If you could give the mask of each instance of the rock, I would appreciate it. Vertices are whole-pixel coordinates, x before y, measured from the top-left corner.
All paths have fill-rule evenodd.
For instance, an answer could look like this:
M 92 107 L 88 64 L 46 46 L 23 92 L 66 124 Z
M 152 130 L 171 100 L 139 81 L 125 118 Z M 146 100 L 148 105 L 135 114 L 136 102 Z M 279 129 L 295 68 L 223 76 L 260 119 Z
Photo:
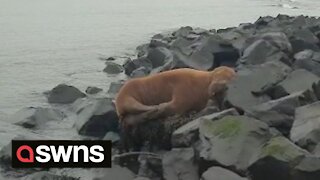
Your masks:
M 182 27 L 173 33 L 173 36 L 180 37 L 184 37 L 184 38 L 188 36 L 193 30 L 193 28 L 189 26 L 184 26 L 186 27 Z
M 200 138 L 202 143 L 202 147 L 200 153 L 200 157 L 202 161 L 200 164 L 200 172 L 206 171 L 209 167 L 214 166 L 221 166 L 226 168 L 231 169 L 235 172 L 242 174 L 245 174 L 246 170 L 249 166 L 250 161 L 255 153 L 260 149 L 262 145 L 268 141 L 272 136 L 267 125 L 262 122 L 252 118 L 244 116 L 226 116 L 216 121 L 206 120 L 201 121 L 199 132 L 200 132 Z
M 284 79 L 290 70 L 288 66 L 280 62 L 270 62 L 257 66 L 249 66 L 245 68 L 241 68 L 238 70 L 236 78 L 228 84 L 228 89 L 226 93 L 226 103 L 240 110 L 244 111 L 256 105 L 269 101 L 270 97 L 261 92 L 266 88 Z M 258 95 L 256 94 L 261 93 Z
M 143 67 L 150 72 L 152 68 L 152 64 L 150 60 L 146 57 L 139 57 L 139 58 L 132 60 L 128 59 L 124 64 L 123 66 L 125 71 L 125 74 L 129 76 L 131 76 L 132 72 L 137 69 L 141 67 Z
M 107 62 L 106 65 L 107 65 L 104 69 L 103 71 L 109 74 L 118 74 L 122 72 L 123 72 L 123 67 L 121 65 L 111 62 Z
M 306 104 L 311 103 L 316 101 L 315 97 L 308 97 L 308 96 L 307 92 L 297 92 L 299 93 L 294 93 L 292 94 L 279 99 L 273 100 L 267 102 L 253 107 L 249 109 L 246 113 L 246 115 L 251 116 L 257 119 L 261 120 L 267 124 L 271 127 L 275 127 L 276 128 L 285 135 L 288 136 L 294 120 L 295 110 L 296 107 L 302 106 Z
M 215 113 L 198 118 L 182 126 L 173 132 L 171 139 L 173 148 L 174 147 L 188 147 L 190 146 L 198 140 L 199 136 L 199 128 L 200 122 L 204 119 L 213 121 L 221 118 L 227 115 L 238 115 L 238 112 L 233 108 L 229 109 L 228 109 L 221 112 Z
M 37 129 L 45 127 L 47 122 L 52 121 L 62 121 L 65 116 L 62 112 L 56 109 L 45 108 L 39 107 L 27 107 L 29 108 L 24 108 L 19 111 L 10 117 L 9 116 L 9 121 L 14 124 L 22 126 L 26 128 Z
M 137 177 L 133 180 L 152 180 L 146 177 Z
M 313 153 L 316 157 L 320 158 L 320 142 L 314 149 Z
M 107 92 L 108 93 L 113 95 L 117 94 L 121 87 L 123 86 L 124 82 L 125 81 L 119 81 L 117 82 L 111 82 L 111 83 Z
M 68 104 L 72 103 L 79 98 L 82 98 L 86 96 L 86 95 L 76 88 L 75 87 L 64 84 L 59 84 L 59 85 L 53 88 L 48 94 L 48 102 L 51 103 Z
M 118 133 L 113 132 L 109 132 L 104 136 L 103 140 L 108 140 L 112 142 L 113 143 L 120 141 L 120 137 Z
M 295 112 L 295 118 L 292 129 L 291 130 L 291 139 L 300 146 L 309 150 L 309 151 L 313 151 L 316 145 L 320 143 L 320 102 L 315 103 L 297 108 Z
M 195 156 L 194 152 L 192 148 L 184 148 L 180 149 L 172 149 L 171 151 L 164 154 L 163 161 L 164 179 L 169 180 L 197 180 L 199 179 L 197 166 L 196 165 L 194 161 L 195 161 Z
M 137 53 L 137 57 L 139 58 L 144 56 L 148 53 L 149 49 L 149 43 L 145 44 L 143 44 L 137 47 L 136 49 Z
M 295 167 L 292 173 L 292 180 L 318 180 L 320 176 L 320 158 L 314 157 L 306 157 Z
M 117 60 L 113 57 L 110 57 L 105 60 L 109 61 L 112 61 Z
M 104 173 L 103 177 L 97 177 L 92 179 L 95 180 L 104 180 L 108 179 L 113 180 L 131 180 L 135 178 L 135 176 L 129 169 L 121 167 L 117 165 L 113 165 L 112 168 L 108 168 L 104 169 Z
M 131 73 L 130 77 L 131 76 L 133 78 L 143 77 L 148 75 L 150 72 L 150 70 L 145 68 L 146 67 L 141 67 L 136 69 Z
M 77 113 L 78 117 L 76 123 L 75 121 L 75 126 L 79 134 L 88 136 L 92 136 L 101 138 L 105 136 L 107 132 L 111 131 L 116 132 L 118 131 L 118 117 L 113 103 L 111 99 L 107 98 L 99 98 L 95 99 L 88 99 L 78 105 L 79 106 Z
M 255 180 L 271 180 L 269 179 L 278 180 L 283 180 L 285 179 L 292 180 L 291 173 L 293 169 L 301 159 L 308 155 L 307 151 L 300 148 L 291 142 L 287 139 L 281 136 L 275 137 L 265 144 L 262 149 L 258 152 L 256 157 L 251 159 L 251 163 L 248 169 L 251 178 Z
M 173 60 L 173 56 L 171 52 L 167 48 L 163 47 L 156 47 L 158 48 L 151 49 L 148 53 L 147 58 L 151 61 L 152 65 L 152 68 L 156 68 L 163 65 L 169 61 L 171 60 L 171 61 Z
M 288 75 L 284 80 L 279 83 L 273 88 L 273 92 L 271 96 L 274 98 L 279 98 L 297 92 L 311 90 L 314 83 L 318 83 L 320 80 L 320 78 L 313 74 L 303 69 L 297 69 L 299 70 L 295 70 Z
M 248 180 L 245 178 L 243 178 L 233 172 L 223 168 L 219 167 L 210 167 L 206 172 L 202 174 L 202 176 L 201 180 Z
M 295 54 L 295 61 L 293 65 L 294 68 L 297 69 L 304 69 L 310 72 L 311 72 L 319 77 L 320 77 L 320 53 L 312 51 L 313 50 L 305 50 Z
M 298 29 L 289 29 L 289 32 L 286 33 L 289 34 L 290 43 L 292 44 L 293 52 L 293 53 L 297 53 L 304 50 L 309 49 L 316 51 L 318 51 L 320 50 L 318 45 L 317 45 L 319 42 L 319 40 L 309 29 L 305 28 L 302 28 Z
M 102 91 L 102 89 L 97 87 L 93 87 L 89 86 L 89 88 L 88 86 L 85 92 L 88 94 L 96 94 Z
M 56 175 L 49 172 L 43 171 L 41 172 L 37 172 L 27 176 L 25 179 L 26 180 L 78 180 L 80 179 L 72 177 Z

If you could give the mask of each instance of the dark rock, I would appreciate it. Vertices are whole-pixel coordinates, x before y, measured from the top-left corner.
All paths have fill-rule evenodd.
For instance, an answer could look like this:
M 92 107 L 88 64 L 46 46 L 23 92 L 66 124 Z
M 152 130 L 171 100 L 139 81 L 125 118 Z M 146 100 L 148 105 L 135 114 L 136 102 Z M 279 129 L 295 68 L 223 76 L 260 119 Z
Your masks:
M 152 64 L 152 68 L 156 68 L 163 65 L 170 60 L 172 61 L 173 60 L 173 56 L 172 54 L 167 48 L 163 47 L 158 47 L 149 51 L 147 57 L 151 62 Z
M 147 55 L 147 54 L 149 50 L 150 49 L 149 44 L 143 44 L 139 46 L 136 48 L 137 53 L 137 57 L 139 58 L 144 56 Z
M 131 74 L 130 76 L 133 78 L 143 77 L 148 75 L 150 72 L 150 70 L 144 67 L 142 67 L 135 69 Z
M 316 157 L 320 158 L 320 142 L 314 149 L 313 153 Z
M 295 61 L 293 65 L 294 68 L 297 69 L 304 69 L 311 72 L 320 77 L 320 53 L 312 51 L 313 50 L 306 50 L 301 52 L 300 52 L 295 55 Z
M 280 62 L 270 62 L 264 64 L 260 66 L 255 66 L 244 68 L 238 70 L 236 78 L 228 85 L 228 89 L 226 95 L 226 102 L 232 106 L 240 110 L 244 111 L 256 105 L 266 102 L 270 100 L 269 96 L 262 93 L 264 89 L 275 84 L 284 79 L 290 70 L 290 68 L 284 64 Z
M 173 148 L 174 147 L 189 147 L 199 139 L 199 128 L 200 122 L 204 119 L 213 121 L 221 118 L 227 115 L 238 115 L 238 113 L 235 109 L 231 108 L 232 109 L 228 109 L 221 112 L 215 113 L 198 118 L 182 126 L 176 130 L 174 132 L 171 139 Z
M 295 167 L 292 173 L 292 180 L 318 180 L 320 176 L 320 158 L 314 157 L 306 157 Z
M 246 115 L 251 116 L 260 120 L 261 120 L 267 124 L 271 127 L 275 127 L 276 128 L 285 135 L 288 136 L 294 120 L 295 110 L 297 107 L 305 105 L 305 104 L 314 102 L 317 99 L 313 98 L 309 98 L 307 94 L 302 92 L 298 92 L 291 95 L 289 95 L 279 99 L 273 100 L 267 102 L 253 107 L 249 109 L 246 113 Z
M 148 58 L 144 57 L 140 57 L 140 58 L 132 60 L 130 60 L 130 59 L 125 62 L 123 66 L 125 70 L 125 74 L 129 76 L 131 76 L 132 72 L 137 69 L 141 67 L 143 67 L 149 71 L 150 72 L 152 68 L 152 64 L 150 60 Z
M 318 45 L 319 41 L 319 40 L 310 30 L 306 28 L 301 28 L 303 29 L 289 29 L 289 32 L 286 33 L 289 34 L 289 38 L 292 45 L 293 51 L 293 53 L 297 53 L 304 50 L 309 49 L 316 51 L 318 51 L 320 50 Z
M 107 93 L 114 95 L 117 93 L 118 93 L 118 92 L 123 85 L 124 83 L 123 81 L 119 81 L 117 82 L 111 82 L 108 90 Z
M 172 149 L 171 151 L 164 154 L 163 161 L 164 179 L 171 180 L 198 180 L 199 178 L 197 166 L 195 163 L 195 154 L 192 148 L 184 148 L 182 149 Z
M 271 180 L 269 179 L 278 180 L 292 180 L 291 173 L 293 169 L 301 159 L 308 155 L 308 152 L 300 148 L 291 142 L 287 139 L 281 136 L 275 137 L 265 144 L 260 151 L 259 150 L 255 158 L 251 159 L 251 163 L 249 168 L 248 168 L 250 176 L 255 180 Z
M 193 28 L 189 26 L 184 26 L 186 27 L 182 27 L 173 33 L 173 36 L 180 37 L 187 37 L 193 30 Z
M 111 131 L 112 132 L 108 132 L 104 137 L 103 140 L 108 140 L 112 142 L 113 143 L 117 142 L 121 139 L 120 138 L 119 134 Z
M 272 136 L 267 125 L 262 122 L 252 118 L 244 116 L 226 116 L 221 119 L 216 121 L 206 120 L 201 121 L 200 128 L 200 138 L 202 143 L 202 147 L 200 153 L 200 157 L 203 162 L 200 162 L 200 172 L 204 172 L 210 167 L 215 165 L 225 167 L 239 173 L 244 174 L 250 163 L 250 161 L 255 153 L 260 149 L 263 144 L 269 140 Z
M 59 110 L 47 108 L 35 107 L 27 107 L 29 108 L 24 108 L 19 111 L 10 117 L 9 118 L 10 122 L 24 127 L 27 128 L 37 129 L 45 127 L 46 123 L 50 121 L 62 121 L 65 116 L 64 113 L 60 112 Z
M 219 167 L 210 167 L 206 172 L 202 174 L 202 176 L 201 180 L 248 180 L 245 178 L 243 178 L 233 172 L 223 168 Z
M 299 69 L 290 73 L 284 80 L 279 83 L 273 88 L 273 92 L 271 96 L 274 98 L 278 98 L 297 92 L 312 90 L 312 86 L 314 83 L 318 83 L 320 80 L 320 78 L 313 74 L 303 69 Z
M 93 87 L 89 86 L 89 88 L 88 86 L 85 92 L 88 94 L 96 94 L 102 91 L 102 89 L 97 87 Z
M 109 180 L 107 179 L 114 180 L 131 180 L 135 178 L 135 174 L 132 173 L 129 169 L 122 167 L 121 167 L 117 165 L 113 165 L 112 168 L 108 168 L 104 169 L 104 173 L 103 177 L 97 177 L 92 179 L 95 180 Z
M 300 146 L 305 148 L 309 150 L 309 151 L 313 151 L 313 150 L 318 143 L 320 143 L 320 102 L 315 103 L 297 108 L 295 112 L 295 118 L 292 129 L 291 130 L 291 139 Z
M 51 103 L 68 104 L 72 103 L 79 98 L 82 98 L 86 96 L 86 95 L 76 88 L 75 87 L 64 84 L 59 84 L 59 85 L 53 88 L 48 94 L 48 102 Z
M 116 113 L 115 107 L 111 99 L 107 98 L 100 98 L 96 99 L 88 99 L 75 106 L 80 106 L 77 108 L 77 113 L 78 117 L 76 123 L 75 121 L 75 126 L 79 133 L 79 134 L 84 135 L 97 137 L 101 138 L 105 136 L 107 132 L 113 131 L 114 132 L 118 132 L 118 117 Z
M 27 176 L 25 179 L 26 180 L 78 180 L 81 178 L 77 178 L 66 176 L 64 176 L 56 175 L 52 173 L 44 171 L 40 172 L 37 172 Z
M 109 61 L 114 61 L 116 59 L 114 57 L 110 57 L 105 60 Z
M 107 65 L 104 69 L 103 71 L 109 74 L 118 74 L 122 72 L 123 72 L 123 67 L 121 65 L 111 62 L 107 62 L 106 65 Z

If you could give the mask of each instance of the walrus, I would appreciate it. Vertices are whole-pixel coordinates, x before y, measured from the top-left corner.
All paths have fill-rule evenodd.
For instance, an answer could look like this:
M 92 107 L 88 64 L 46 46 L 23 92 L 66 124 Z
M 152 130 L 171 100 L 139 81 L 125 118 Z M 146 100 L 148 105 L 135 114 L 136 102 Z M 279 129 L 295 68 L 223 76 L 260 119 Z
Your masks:
M 120 89 L 116 97 L 115 102 L 116 108 L 120 123 L 123 128 L 136 125 L 145 121 L 159 117 L 174 115 L 183 115 L 192 111 L 199 111 L 206 107 L 208 100 L 213 98 L 217 93 L 226 89 L 226 84 L 234 78 L 235 72 L 233 68 L 222 66 L 210 71 L 203 71 L 186 68 L 177 69 L 163 72 L 143 77 L 128 80 Z

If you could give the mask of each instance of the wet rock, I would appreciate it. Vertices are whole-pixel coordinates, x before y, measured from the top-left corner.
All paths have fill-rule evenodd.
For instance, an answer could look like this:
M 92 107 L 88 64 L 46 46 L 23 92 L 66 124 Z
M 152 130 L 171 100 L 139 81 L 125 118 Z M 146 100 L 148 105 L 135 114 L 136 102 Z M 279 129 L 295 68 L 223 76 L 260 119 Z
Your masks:
M 315 103 L 297 108 L 295 112 L 295 118 L 292 129 L 291 130 L 291 139 L 300 146 L 312 151 L 319 142 L 320 144 L 320 102 Z
M 88 94 L 96 94 L 102 91 L 102 89 L 101 88 L 89 86 L 89 88 L 88 86 L 85 92 Z
M 295 55 L 295 61 L 293 65 L 294 68 L 297 69 L 304 69 L 313 73 L 319 77 L 320 77 L 320 53 L 312 51 L 313 50 L 305 50 L 296 54 Z
M 79 180 L 79 178 L 70 177 L 68 176 L 64 176 L 56 175 L 52 173 L 44 171 L 40 172 L 37 172 L 27 176 L 25 179 L 26 180 L 41 180 L 39 179 L 44 180 Z
M 292 72 L 282 81 L 275 86 L 273 90 L 272 97 L 275 98 L 279 98 L 293 93 L 302 91 L 311 90 L 314 83 L 318 83 L 320 80 L 320 78 L 313 74 L 303 69 L 299 69 Z
M 150 72 L 152 68 L 152 64 L 150 60 L 148 58 L 144 57 L 139 57 L 139 58 L 132 60 L 129 59 L 124 63 L 123 68 L 124 66 L 125 73 L 126 75 L 131 76 L 132 72 L 137 69 L 141 67 L 143 67 L 149 71 Z
M 246 115 L 251 116 L 260 120 L 261 120 L 267 124 L 271 127 L 275 127 L 276 128 L 285 135 L 288 136 L 294 120 L 295 113 L 295 109 L 300 106 L 302 106 L 306 104 L 311 103 L 316 101 L 315 97 L 312 96 L 311 99 L 308 95 L 307 92 L 299 92 L 284 97 L 279 99 L 273 100 L 267 102 L 253 107 L 249 109 L 246 113 Z
M 143 77 L 148 75 L 150 72 L 150 70 L 144 67 L 142 67 L 135 69 L 131 74 L 130 76 L 133 78 Z
M 195 163 L 195 156 L 194 152 L 192 148 L 185 148 L 181 149 L 172 149 L 171 151 L 164 154 L 163 161 L 164 179 L 169 180 L 197 180 L 199 179 L 197 166 Z
M 107 92 L 108 93 L 113 95 L 117 94 L 121 87 L 123 86 L 124 82 L 125 81 L 119 81 L 117 82 L 111 82 L 111 83 Z
M 14 124 L 22 126 L 26 128 L 37 129 L 45 127 L 46 123 L 50 121 L 62 121 L 65 116 L 61 111 L 54 109 L 38 107 L 27 107 L 29 108 L 24 108 L 19 111 L 10 117 L 9 116 L 9 121 Z
M 104 169 L 104 175 L 101 177 L 97 177 L 92 179 L 95 180 L 104 180 L 108 179 L 113 180 L 131 180 L 135 178 L 135 174 L 132 173 L 129 169 L 122 167 L 121 167 L 117 165 L 113 165 L 112 168 L 108 168 Z
M 294 169 L 292 173 L 292 180 L 318 180 L 320 176 L 320 158 L 310 156 L 303 159 Z
M 173 132 L 171 140 L 172 142 L 172 146 L 175 147 L 189 147 L 199 139 L 199 130 L 200 122 L 204 119 L 213 121 L 221 118 L 227 115 L 238 115 L 238 112 L 233 108 L 222 111 L 204 116 L 203 116 L 192 121 L 182 126 Z
M 79 108 L 74 108 L 79 110 L 76 111 L 78 116 L 75 125 L 75 126 L 79 134 L 88 136 L 92 136 L 101 138 L 105 136 L 107 132 L 111 131 L 116 132 L 118 131 L 118 118 L 116 112 L 115 107 L 111 99 L 107 98 L 99 98 L 95 99 L 88 99 L 78 104 Z
M 271 138 L 271 134 L 268 127 L 265 123 L 249 117 L 243 116 L 226 116 L 221 119 L 216 121 L 206 120 L 201 121 L 200 128 L 199 127 L 200 134 L 200 138 L 202 143 L 202 147 L 200 153 L 201 162 L 200 167 L 200 172 L 206 171 L 209 167 L 214 166 L 220 166 L 225 167 L 241 174 L 245 174 L 245 172 L 248 167 L 253 156 L 261 147 L 265 143 Z
M 263 93 L 266 88 L 275 84 L 279 82 L 284 79 L 290 70 L 288 66 L 280 62 L 270 62 L 264 64 L 260 66 L 255 66 L 243 68 L 239 69 L 236 77 L 233 81 L 229 83 L 227 92 L 226 93 L 226 103 L 240 110 L 244 111 L 256 105 L 269 101 L 270 97 Z
M 210 167 L 206 172 L 202 174 L 202 176 L 201 180 L 248 180 L 245 178 L 243 178 L 233 172 L 223 168 L 219 167 Z
M 123 72 L 123 67 L 121 65 L 111 62 L 107 62 L 106 65 L 107 65 L 104 69 L 103 71 L 109 74 L 118 74 L 122 72 Z
M 48 102 L 51 103 L 68 104 L 72 103 L 79 98 L 82 98 L 86 96 L 86 95 L 76 88 L 75 87 L 64 84 L 59 84 L 59 85 L 55 87 L 49 92 L 48 93 Z
M 301 159 L 305 157 L 308 153 L 291 142 L 287 139 L 281 136 L 275 137 L 265 144 L 262 149 L 258 152 L 256 157 L 252 159 L 251 163 L 249 168 L 248 168 L 250 176 L 255 180 L 267 180 L 271 179 L 276 180 L 292 179 L 291 173 L 294 167 L 298 164 Z

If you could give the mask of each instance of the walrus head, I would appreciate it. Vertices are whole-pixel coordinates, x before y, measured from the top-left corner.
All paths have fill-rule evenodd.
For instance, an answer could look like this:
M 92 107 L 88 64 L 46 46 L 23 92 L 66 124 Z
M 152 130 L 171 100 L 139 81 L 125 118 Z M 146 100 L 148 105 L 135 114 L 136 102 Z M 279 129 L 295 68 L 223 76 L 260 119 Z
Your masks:
M 219 67 L 210 72 L 211 74 L 211 83 L 210 83 L 208 91 L 209 91 L 209 96 L 212 97 L 216 94 L 223 92 L 227 89 L 227 85 L 236 75 L 236 73 L 234 69 L 226 66 L 223 66 Z

